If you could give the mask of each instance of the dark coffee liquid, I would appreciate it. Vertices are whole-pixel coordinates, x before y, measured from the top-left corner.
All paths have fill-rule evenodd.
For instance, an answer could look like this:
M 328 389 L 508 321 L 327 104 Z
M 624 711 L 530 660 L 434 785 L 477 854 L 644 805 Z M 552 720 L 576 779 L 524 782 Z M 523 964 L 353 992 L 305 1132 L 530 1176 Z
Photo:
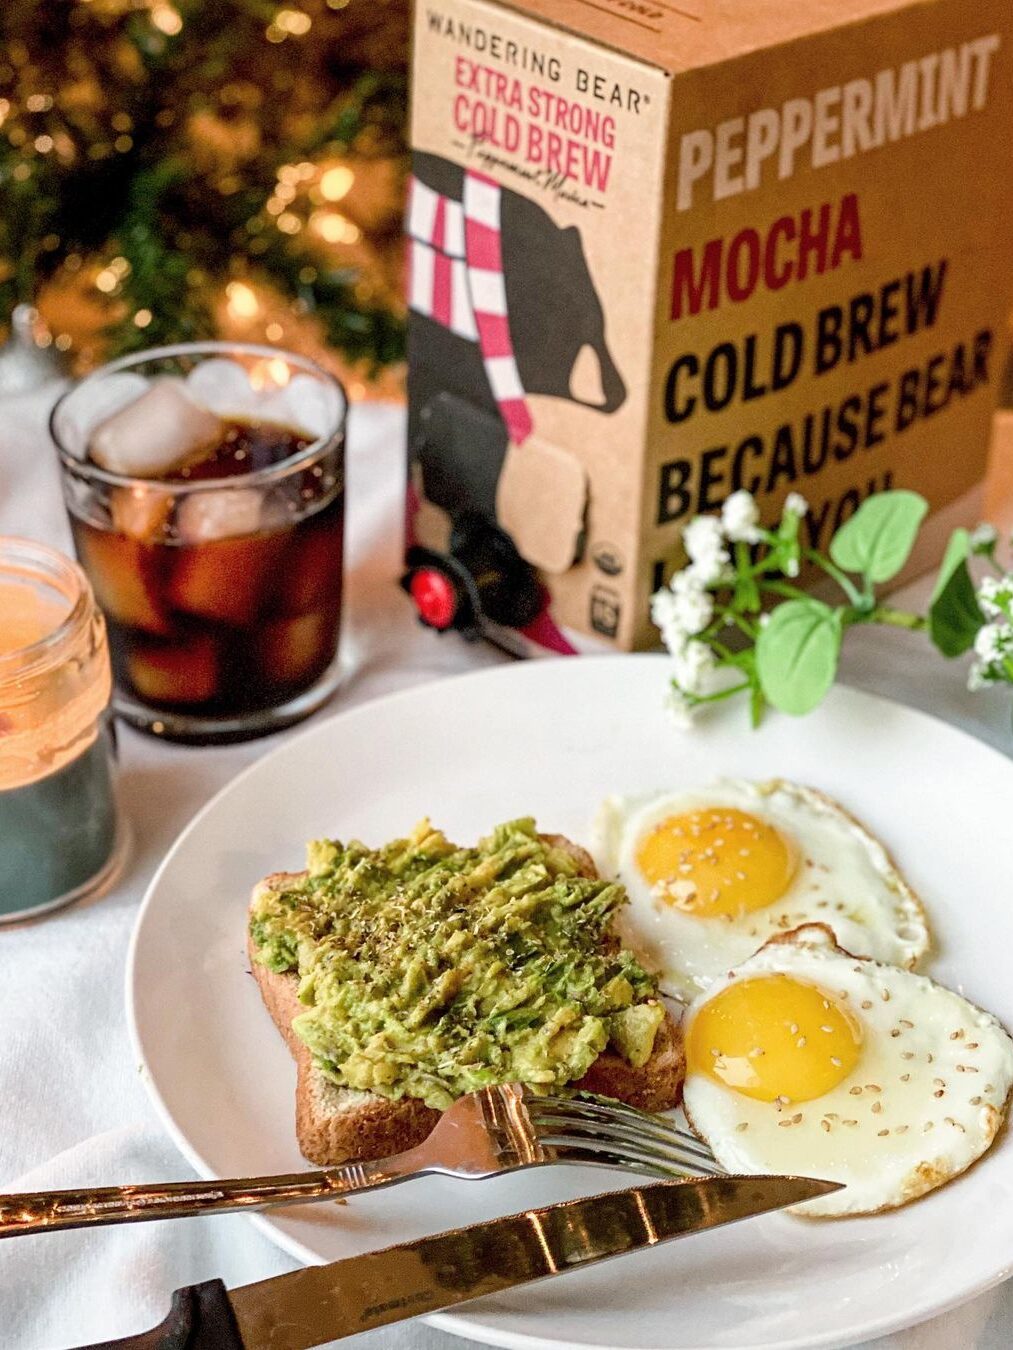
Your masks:
M 216 720 L 238 718 L 279 706 L 313 686 L 334 660 L 340 619 L 343 529 L 342 445 L 332 454 L 290 474 L 284 485 L 286 510 L 277 510 L 273 484 L 213 488 L 214 503 L 198 493 L 180 501 L 166 497 L 166 518 L 156 516 L 150 538 L 131 524 L 131 534 L 115 529 L 116 511 L 107 527 L 71 516 L 75 546 L 106 616 L 116 685 L 148 708 Z M 290 460 L 310 443 L 304 435 L 278 424 L 229 421 L 220 444 L 161 480 L 170 483 L 233 479 Z M 262 503 L 269 526 L 193 541 L 184 512 L 208 506 L 228 510 L 232 491 L 239 506 Z
M 285 461 L 306 448 L 312 442 L 301 434 L 279 424 L 263 422 L 249 423 L 234 420 L 226 422 L 222 441 L 209 452 L 204 452 L 181 468 L 164 476 L 165 482 L 197 482 L 252 473 Z
M 27 914 L 73 894 L 100 875 L 110 861 L 116 844 L 116 811 L 112 777 L 112 749 L 110 731 L 104 724 L 95 742 L 77 758 L 53 774 L 24 786 L 0 790 L 0 916 Z

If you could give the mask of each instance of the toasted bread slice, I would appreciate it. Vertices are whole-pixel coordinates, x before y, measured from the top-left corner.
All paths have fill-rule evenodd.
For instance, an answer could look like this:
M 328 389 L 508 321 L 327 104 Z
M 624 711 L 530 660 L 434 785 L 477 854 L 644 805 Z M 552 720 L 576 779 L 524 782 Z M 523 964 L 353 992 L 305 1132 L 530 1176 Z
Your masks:
M 426 1139 L 441 1114 L 414 1097 L 392 1100 L 373 1093 L 337 1086 L 315 1066 L 310 1051 L 292 1029 L 293 1018 L 305 1010 L 298 1000 L 298 976 L 293 972 L 277 973 L 256 962 L 252 941 L 248 942 L 252 970 L 269 1013 L 297 1063 L 296 1130 L 300 1150 L 309 1161 L 324 1167 L 383 1157 L 414 1147 Z M 643 1067 L 635 1068 L 611 1049 L 601 1054 L 576 1087 L 615 1098 L 646 1111 L 661 1111 L 678 1104 L 686 1068 L 681 1036 L 675 1020 L 668 1013 L 657 1034 L 651 1057 Z M 542 836 L 546 843 L 566 850 L 575 858 L 583 875 L 597 875 L 590 855 L 561 836 Z M 300 874 L 278 873 L 265 878 L 254 889 L 253 902 L 263 890 L 284 887 Z

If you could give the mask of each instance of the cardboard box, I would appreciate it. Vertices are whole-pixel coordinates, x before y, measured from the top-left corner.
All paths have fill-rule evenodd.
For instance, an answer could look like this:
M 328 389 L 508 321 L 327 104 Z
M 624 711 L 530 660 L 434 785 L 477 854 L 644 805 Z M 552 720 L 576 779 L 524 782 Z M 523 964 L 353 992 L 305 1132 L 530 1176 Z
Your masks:
M 655 644 L 648 597 L 680 561 L 680 526 L 742 485 L 757 492 L 769 520 L 791 489 L 809 498 L 811 539 L 822 545 L 867 494 L 890 485 L 924 492 L 939 523 L 967 512 L 983 476 L 990 425 L 1003 365 L 1013 276 L 1013 11 L 1008 0 L 665 0 L 417 0 L 412 123 L 414 166 L 409 206 L 409 375 L 413 540 L 439 556 L 490 531 L 503 558 L 515 547 L 534 577 L 518 608 L 492 594 L 493 618 L 520 626 L 547 587 L 554 622 L 628 648 Z

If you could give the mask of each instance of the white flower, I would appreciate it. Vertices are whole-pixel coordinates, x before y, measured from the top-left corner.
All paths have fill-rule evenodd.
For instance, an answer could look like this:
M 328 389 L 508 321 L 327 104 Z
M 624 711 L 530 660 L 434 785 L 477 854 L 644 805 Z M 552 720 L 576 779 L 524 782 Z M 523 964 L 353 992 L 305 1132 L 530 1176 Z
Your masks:
M 689 522 L 683 530 L 683 541 L 688 556 L 694 566 L 698 579 L 704 584 L 709 584 L 719 579 L 730 559 L 725 545 L 720 521 L 716 517 L 699 516 Z
M 687 729 L 693 725 L 695 707 L 675 686 L 671 685 L 665 699 L 665 706 L 672 719 L 680 728 Z
M 746 489 L 740 489 L 727 497 L 722 507 L 721 522 L 726 537 L 733 542 L 740 541 L 753 544 L 762 538 L 762 532 L 759 528 L 760 512 L 754 497 Z
M 801 518 L 807 515 L 810 509 L 808 501 L 802 494 L 793 491 L 788 494 L 784 504 L 784 511 L 792 513 Z
M 988 522 L 978 524 L 970 534 L 970 545 L 973 553 L 989 553 L 994 548 L 998 541 L 998 530 Z
M 1013 607 L 1013 574 L 1009 574 L 1002 578 L 987 576 L 981 582 L 977 591 L 977 598 L 980 606 L 986 617 L 993 618 L 1011 614 Z
M 985 665 L 989 665 L 1002 659 L 1005 655 L 1013 653 L 1013 627 L 1007 624 L 991 623 L 981 627 L 976 636 L 974 644 L 975 653 Z
M 676 621 L 688 635 L 699 633 L 711 622 L 714 612 L 714 600 L 710 593 L 706 590 L 696 565 L 675 573 L 670 584 L 670 589 L 676 601 L 675 611 Z
M 689 640 L 680 651 L 673 653 L 675 678 L 683 694 L 696 695 L 704 693 L 709 679 L 716 667 L 716 660 L 711 649 L 706 643 L 696 640 Z

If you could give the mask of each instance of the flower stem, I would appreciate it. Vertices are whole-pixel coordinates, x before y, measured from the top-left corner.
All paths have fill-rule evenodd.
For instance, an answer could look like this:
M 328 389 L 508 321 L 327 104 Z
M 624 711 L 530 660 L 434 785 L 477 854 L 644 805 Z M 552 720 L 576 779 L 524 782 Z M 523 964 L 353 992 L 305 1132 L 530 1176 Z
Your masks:
M 834 580 L 847 596 L 851 604 L 859 609 L 868 607 L 868 600 L 864 598 L 846 574 L 828 559 L 816 550 L 808 548 L 803 551 L 803 558 L 818 567 Z
M 878 606 L 868 614 L 867 621 L 919 632 L 928 631 L 928 618 L 909 612 L 895 609 L 888 606 Z

